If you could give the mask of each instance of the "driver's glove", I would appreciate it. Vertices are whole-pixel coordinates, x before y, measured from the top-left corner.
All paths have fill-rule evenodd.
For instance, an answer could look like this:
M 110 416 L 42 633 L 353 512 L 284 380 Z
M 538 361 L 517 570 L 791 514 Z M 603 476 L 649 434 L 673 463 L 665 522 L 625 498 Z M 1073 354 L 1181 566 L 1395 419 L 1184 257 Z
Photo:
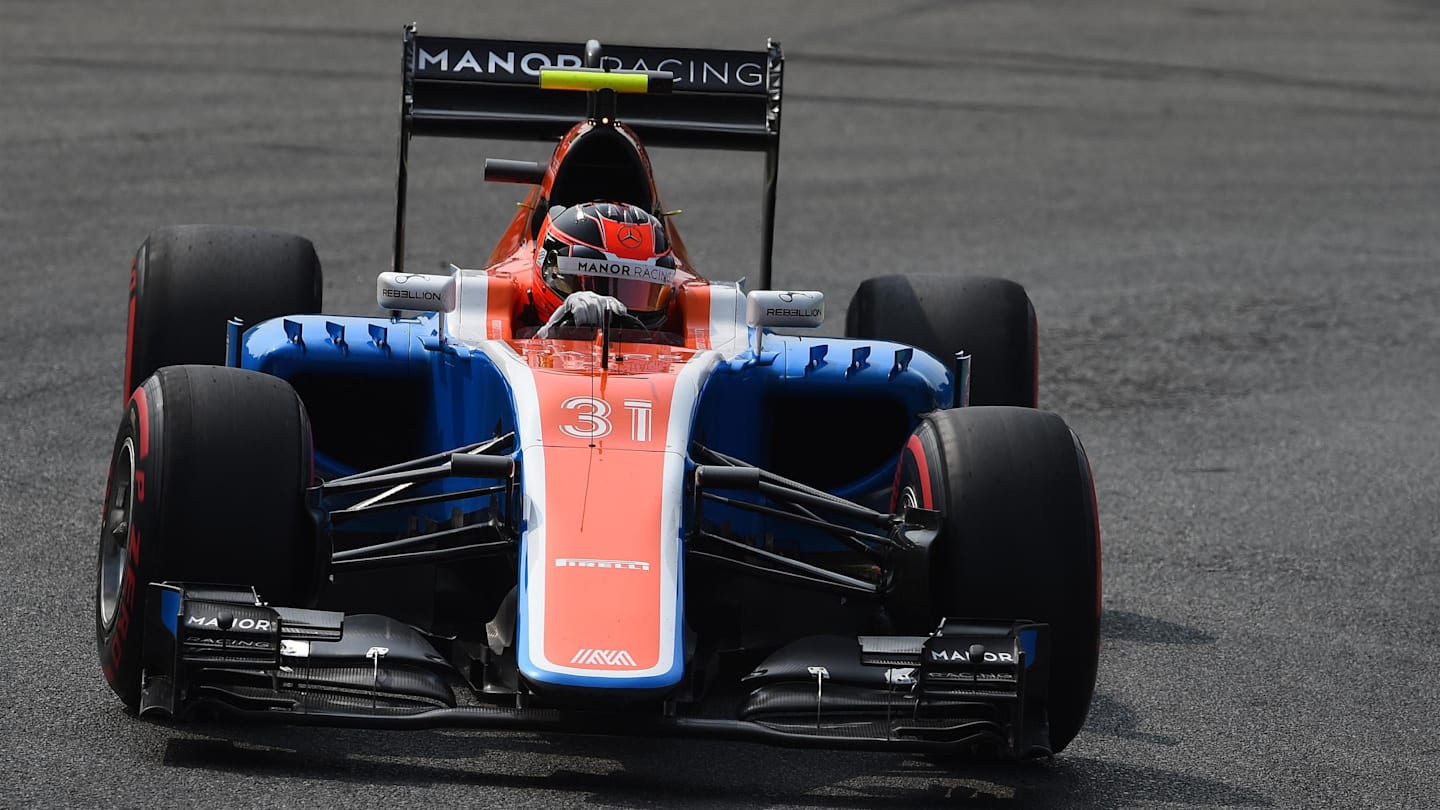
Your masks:
M 572 319 L 574 325 L 581 327 L 600 327 L 607 309 L 612 315 L 627 315 L 627 309 L 618 299 L 589 291 L 578 291 L 569 295 L 537 333 L 538 338 L 547 338 L 554 327 L 560 324 L 567 316 Z

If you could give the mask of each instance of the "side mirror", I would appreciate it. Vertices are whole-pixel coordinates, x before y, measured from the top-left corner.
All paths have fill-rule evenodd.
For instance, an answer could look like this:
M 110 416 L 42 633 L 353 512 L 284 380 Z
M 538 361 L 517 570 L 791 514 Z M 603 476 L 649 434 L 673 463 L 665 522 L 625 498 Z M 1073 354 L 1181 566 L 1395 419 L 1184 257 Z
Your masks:
M 451 275 L 436 275 L 383 272 L 377 278 L 377 304 L 384 310 L 404 310 L 446 313 L 454 311 L 456 304 L 455 276 Z
M 747 325 L 752 327 L 752 350 L 756 358 L 760 357 L 763 346 L 763 335 L 765 327 L 816 328 L 824 323 L 824 294 L 819 291 L 788 291 L 758 290 L 747 293 Z
M 747 325 L 754 327 L 773 327 L 816 328 L 824 323 L 824 293 L 817 291 L 784 291 L 758 290 L 747 293 Z

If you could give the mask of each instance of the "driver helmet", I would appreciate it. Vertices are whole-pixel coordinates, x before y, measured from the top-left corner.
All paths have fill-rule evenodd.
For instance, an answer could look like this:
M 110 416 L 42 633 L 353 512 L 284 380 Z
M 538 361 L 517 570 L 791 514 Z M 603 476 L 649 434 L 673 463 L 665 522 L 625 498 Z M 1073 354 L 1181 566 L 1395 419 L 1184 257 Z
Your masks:
M 658 329 L 666 319 L 676 273 L 674 257 L 662 221 L 638 206 L 621 202 L 593 201 L 568 207 L 552 206 L 538 236 L 536 261 L 546 289 L 535 291 L 540 318 L 547 320 L 565 297 L 581 289 L 616 298 L 649 329 Z

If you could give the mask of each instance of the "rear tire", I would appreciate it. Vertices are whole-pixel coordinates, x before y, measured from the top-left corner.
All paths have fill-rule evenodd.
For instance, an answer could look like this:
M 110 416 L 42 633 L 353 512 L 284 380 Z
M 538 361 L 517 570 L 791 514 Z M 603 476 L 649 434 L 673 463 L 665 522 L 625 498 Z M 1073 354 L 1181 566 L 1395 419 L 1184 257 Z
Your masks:
M 115 442 L 99 544 L 95 609 L 97 646 L 106 679 L 128 708 L 135 709 L 140 698 L 147 584 L 166 580 L 254 586 L 264 600 L 283 604 L 304 605 L 314 596 L 322 569 L 317 533 L 306 507 L 305 489 L 312 478 L 310 427 L 304 408 L 289 383 L 273 376 L 225 367 L 167 366 L 143 382 L 130 399 Z
M 894 341 L 921 348 L 951 366 L 956 353 L 963 350 L 972 356 L 970 405 L 1009 405 L 1032 408 L 1038 404 L 1038 333 L 1034 307 L 1022 285 L 1001 278 L 933 275 L 893 275 L 868 279 L 860 285 L 847 311 L 846 336 Z
M 128 398 L 138 385 L 160 367 L 191 363 L 222 364 L 224 360 L 226 321 L 238 316 L 247 326 L 282 315 L 319 313 L 322 305 L 322 271 L 311 241 L 291 234 L 231 226 L 187 225 L 157 229 L 141 245 L 132 264 L 123 398 Z
M 1050 624 L 1051 651 L 1048 711 L 1051 751 L 1058 753 L 1076 736 L 1088 712 L 1098 666 L 1100 591 L 1100 541 L 1091 470 L 1080 441 L 1061 418 L 1052 413 L 1011 407 L 976 407 L 934 412 L 926 416 L 902 451 L 896 481 L 896 502 L 939 510 L 943 516 L 940 533 L 935 541 L 930 574 L 930 626 L 902 628 L 910 632 L 929 632 L 940 617 L 1038 621 Z

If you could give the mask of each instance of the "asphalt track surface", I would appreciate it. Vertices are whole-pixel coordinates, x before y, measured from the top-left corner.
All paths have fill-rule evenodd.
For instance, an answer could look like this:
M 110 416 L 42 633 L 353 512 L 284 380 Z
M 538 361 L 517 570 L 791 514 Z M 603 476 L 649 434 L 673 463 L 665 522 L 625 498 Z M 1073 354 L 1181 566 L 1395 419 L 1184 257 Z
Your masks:
M 874 2 L 732 3 L 96 3 L 2 0 L 0 13 L 0 415 L 0 806 L 571 806 L 1430 807 L 1440 804 L 1440 487 L 1440 4 L 1418 0 Z M 1018 767 L 980 764 L 949 770 L 906 756 L 788 751 L 749 745 L 448 732 L 386 733 L 155 725 L 126 716 L 101 679 L 92 637 L 93 552 L 108 453 L 119 414 L 127 270 L 132 250 L 154 226 L 217 221 L 292 230 L 313 238 L 325 264 L 327 309 L 367 313 L 390 247 L 400 25 L 413 18 L 428 32 L 735 47 L 782 39 L 788 56 L 776 281 L 827 290 L 835 324 L 861 277 L 907 269 L 1005 275 L 1027 284 L 1041 318 L 1042 402 L 1076 426 L 1094 462 L 1104 533 L 1104 646 L 1097 694 L 1086 730 L 1055 760 Z M 480 261 L 513 205 L 514 189 L 481 187 L 481 157 L 544 158 L 544 145 L 429 142 L 413 148 L 411 268 Z M 657 152 L 661 185 L 703 267 L 720 279 L 752 274 L 758 230 L 759 161 L 750 155 Z

